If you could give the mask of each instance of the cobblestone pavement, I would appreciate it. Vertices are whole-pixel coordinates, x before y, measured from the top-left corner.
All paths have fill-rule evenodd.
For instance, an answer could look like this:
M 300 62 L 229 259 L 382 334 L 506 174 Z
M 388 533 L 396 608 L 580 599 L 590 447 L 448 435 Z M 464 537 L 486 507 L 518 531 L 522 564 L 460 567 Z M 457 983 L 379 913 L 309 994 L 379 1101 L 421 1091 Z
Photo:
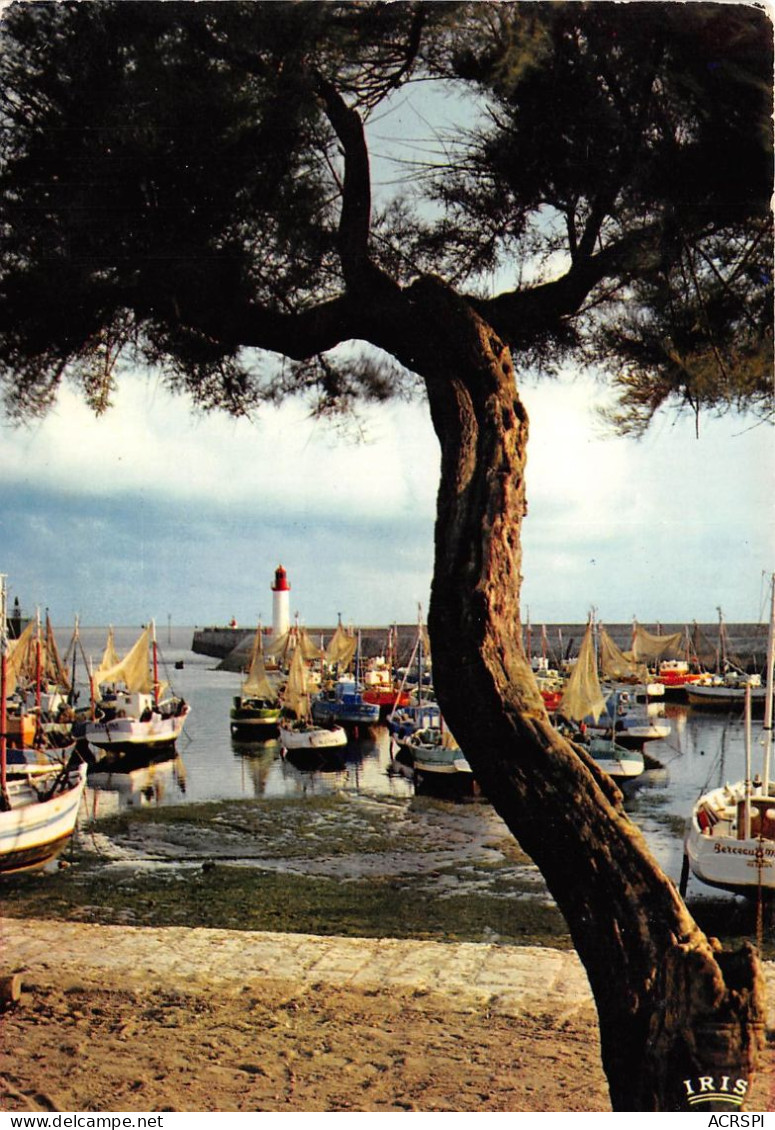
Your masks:
M 222 992 L 240 992 L 247 985 L 263 977 L 297 980 L 311 984 L 330 983 L 362 988 L 393 985 L 468 997 L 487 1002 L 491 1010 L 510 1015 L 553 1013 L 570 1015 L 593 1008 L 586 975 L 575 953 L 545 948 L 387 939 L 366 939 L 173 927 L 159 928 L 104 926 L 58 921 L 2 918 L 0 922 L 0 941 L 3 973 L 21 973 L 24 980 L 41 984 L 76 978 L 87 984 L 99 983 L 101 979 L 193 988 L 203 984 L 217 985 Z
M 61 921 L 0 918 L 1 972 L 22 974 L 23 982 L 44 984 L 76 979 L 85 985 L 111 981 L 185 987 L 217 986 L 221 992 L 239 992 L 263 977 L 364 988 L 395 986 L 468 998 L 486 1003 L 491 1011 L 507 1015 L 595 1016 L 587 977 L 575 952 L 541 947 L 387 939 L 367 939 L 177 927 L 156 928 L 96 925 Z M 770 1027 L 775 1026 L 775 963 L 766 963 Z

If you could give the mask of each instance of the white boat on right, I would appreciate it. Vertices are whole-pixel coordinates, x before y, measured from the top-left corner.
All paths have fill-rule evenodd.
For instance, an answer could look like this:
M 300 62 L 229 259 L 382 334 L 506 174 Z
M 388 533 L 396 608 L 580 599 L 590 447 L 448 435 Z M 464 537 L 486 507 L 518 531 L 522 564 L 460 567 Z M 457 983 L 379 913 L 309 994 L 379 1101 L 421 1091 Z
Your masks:
M 775 782 L 770 779 L 771 767 L 773 711 L 773 668 L 775 664 L 775 573 L 771 579 L 772 592 L 766 667 L 766 691 L 762 737 L 763 750 L 761 772 L 752 777 L 752 688 L 749 683 L 744 689 L 745 745 L 745 777 L 737 782 L 724 784 L 702 794 L 694 805 L 688 825 L 684 847 L 684 862 L 680 883 L 681 894 L 685 895 L 690 873 L 709 886 L 754 896 L 761 891 L 775 891 Z
M 311 718 L 309 693 L 306 667 L 301 648 L 297 647 L 293 653 L 282 703 L 282 710 L 278 723 L 279 735 L 283 748 L 287 752 L 299 753 L 305 751 L 315 752 L 341 748 L 347 745 L 346 731 L 340 726 L 317 724 Z

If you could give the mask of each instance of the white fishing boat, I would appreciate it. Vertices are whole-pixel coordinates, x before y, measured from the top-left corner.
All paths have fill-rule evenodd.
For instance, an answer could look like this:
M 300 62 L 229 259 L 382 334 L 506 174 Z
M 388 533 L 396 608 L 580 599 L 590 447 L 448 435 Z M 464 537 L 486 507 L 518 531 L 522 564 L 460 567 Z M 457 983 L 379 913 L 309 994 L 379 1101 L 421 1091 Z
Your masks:
M 165 687 L 159 680 L 158 655 L 154 627 L 153 622 L 141 634 L 129 652 L 121 660 L 110 654 L 110 642 L 99 668 L 92 676 L 93 696 L 95 700 L 94 717 L 82 724 L 76 733 L 91 745 L 106 753 L 124 754 L 135 751 L 138 755 L 169 749 L 180 738 L 190 707 L 181 697 L 164 695 Z M 101 696 L 97 698 L 97 688 L 103 688 Z
M 754 896 L 759 890 L 775 891 L 775 783 L 770 779 L 771 767 L 773 711 L 773 668 L 775 664 L 775 574 L 773 574 L 769 632 L 766 668 L 766 695 L 762 741 L 763 750 L 761 774 L 752 779 L 752 687 L 745 687 L 744 709 L 745 727 L 745 775 L 742 780 L 722 785 L 702 794 L 693 807 L 685 838 L 681 893 L 685 893 L 690 872 L 707 885 Z
M 2 634 L 0 641 L 0 874 L 5 875 L 41 868 L 55 859 L 61 852 L 73 834 L 86 781 L 86 765 L 52 767 L 49 772 L 38 774 L 9 772 L 6 719 L 7 671 L 5 577 L 0 582 L 0 630 Z
M 0 812 L 0 874 L 4 875 L 41 868 L 57 858 L 73 834 L 85 786 L 87 766 L 84 762 L 74 768 L 36 780 L 7 780 L 3 789 L 3 808 Z
M 296 648 L 292 655 L 288 677 L 283 697 L 281 714 L 278 724 L 280 740 L 284 750 L 297 752 L 307 750 L 318 751 L 347 746 L 347 736 L 344 728 L 336 725 L 318 725 L 311 720 L 307 670 L 301 648 Z

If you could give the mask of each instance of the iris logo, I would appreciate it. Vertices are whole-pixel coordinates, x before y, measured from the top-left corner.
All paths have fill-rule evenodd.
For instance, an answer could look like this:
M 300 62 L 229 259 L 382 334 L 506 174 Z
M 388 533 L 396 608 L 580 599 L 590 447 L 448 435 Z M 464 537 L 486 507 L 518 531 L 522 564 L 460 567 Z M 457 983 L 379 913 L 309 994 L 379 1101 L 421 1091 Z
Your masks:
M 704 1106 L 723 1104 L 732 1107 L 740 1107 L 746 1096 L 749 1083 L 744 1079 L 732 1079 L 728 1076 L 724 1075 L 719 1078 L 712 1076 L 704 1076 L 693 1079 L 683 1080 L 688 1104 L 693 1109 L 700 1109 Z

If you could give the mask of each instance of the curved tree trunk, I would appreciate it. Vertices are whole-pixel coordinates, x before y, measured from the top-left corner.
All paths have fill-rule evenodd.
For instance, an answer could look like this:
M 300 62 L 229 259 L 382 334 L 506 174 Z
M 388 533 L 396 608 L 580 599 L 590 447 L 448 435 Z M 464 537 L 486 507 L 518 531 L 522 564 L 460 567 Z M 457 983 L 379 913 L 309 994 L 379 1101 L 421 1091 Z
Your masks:
M 561 738 L 551 726 L 522 647 L 519 610 L 521 520 L 526 511 L 524 471 L 529 423 L 517 395 L 510 353 L 486 324 L 438 281 L 426 279 L 411 288 L 414 351 L 403 359 L 424 376 L 443 456 L 435 539 L 435 564 L 429 618 L 435 685 L 441 708 L 486 795 L 541 871 L 568 924 L 576 949 L 587 971 L 599 1014 L 603 1062 L 614 1110 L 658 1111 L 688 1109 L 689 1086 L 697 1093 L 701 1076 L 739 1098 L 754 1070 L 763 1020 L 763 980 L 752 949 L 726 955 L 698 929 L 670 880 L 660 870 L 622 806 L 620 792 L 581 750 Z

